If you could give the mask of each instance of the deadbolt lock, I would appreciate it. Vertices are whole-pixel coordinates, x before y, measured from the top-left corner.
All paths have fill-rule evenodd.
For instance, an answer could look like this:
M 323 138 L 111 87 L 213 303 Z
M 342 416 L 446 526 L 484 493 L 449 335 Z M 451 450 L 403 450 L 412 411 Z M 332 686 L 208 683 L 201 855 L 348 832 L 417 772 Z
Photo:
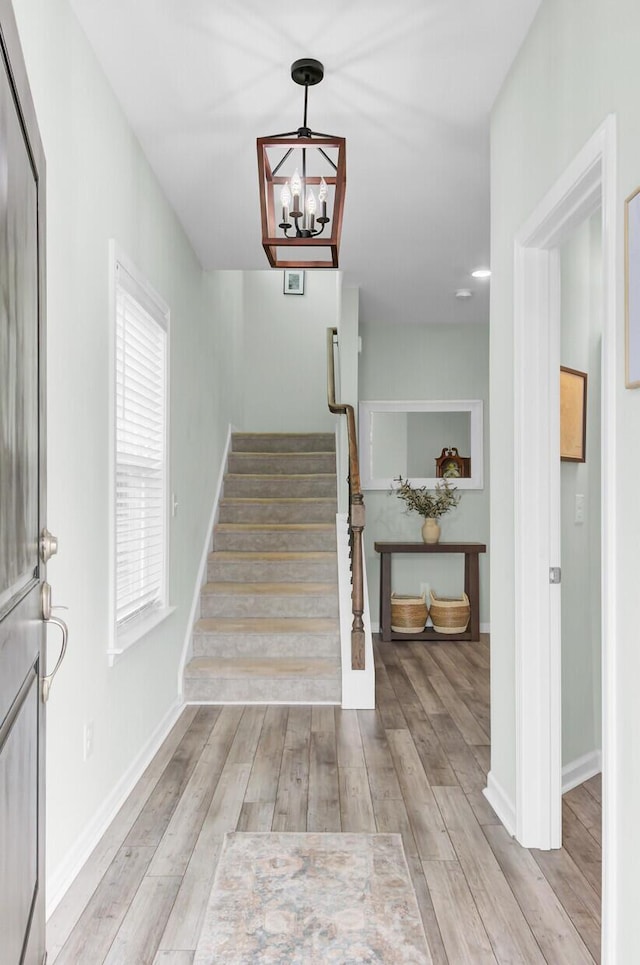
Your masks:
M 58 539 L 50 533 L 46 527 L 42 531 L 40 539 L 40 557 L 43 563 L 47 563 L 50 558 L 58 553 Z

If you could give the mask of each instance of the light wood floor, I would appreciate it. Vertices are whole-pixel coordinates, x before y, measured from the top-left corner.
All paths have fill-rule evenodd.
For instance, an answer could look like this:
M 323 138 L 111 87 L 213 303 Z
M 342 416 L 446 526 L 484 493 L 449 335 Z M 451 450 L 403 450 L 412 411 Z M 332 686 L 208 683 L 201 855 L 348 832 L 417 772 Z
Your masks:
M 49 923 L 49 960 L 62 965 L 191 964 L 224 833 L 229 830 L 401 832 L 434 963 L 542 963 L 574 965 L 600 960 L 600 785 L 597 777 L 564 796 L 564 849 L 551 852 L 526 851 L 510 838 L 481 794 L 489 764 L 489 643 L 378 644 L 376 649 L 378 701 L 377 711 L 343 711 L 335 707 L 271 706 L 188 707 Z

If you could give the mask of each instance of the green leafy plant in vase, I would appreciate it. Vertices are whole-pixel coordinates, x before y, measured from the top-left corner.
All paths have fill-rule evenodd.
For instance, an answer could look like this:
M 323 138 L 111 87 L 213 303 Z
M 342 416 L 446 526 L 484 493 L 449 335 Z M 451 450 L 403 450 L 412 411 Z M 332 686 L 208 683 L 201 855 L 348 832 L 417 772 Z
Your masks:
M 438 543 L 440 536 L 440 526 L 438 521 L 448 512 L 456 507 L 460 500 L 460 495 L 455 488 L 445 478 L 442 483 L 437 483 L 434 490 L 427 487 L 413 487 L 408 479 L 404 479 L 400 474 L 394 481 L 398 485 L 391 488 L 391 492 L 403 501 L 406 506 L 406 512 L 416 512 L 425 519 L 422 528 L 422 538 L 425 543 Z

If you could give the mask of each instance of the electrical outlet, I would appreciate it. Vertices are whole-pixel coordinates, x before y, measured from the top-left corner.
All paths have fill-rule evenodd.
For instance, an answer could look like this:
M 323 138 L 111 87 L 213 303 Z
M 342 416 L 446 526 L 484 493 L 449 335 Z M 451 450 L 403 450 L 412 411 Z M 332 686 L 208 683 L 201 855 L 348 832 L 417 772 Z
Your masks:
M 585 520 L 585 494 L 576 494 L 575 499 L 575 511 L 574 520 L 575 524 L 583 524 Z
M 85 762 L 91 757 L 93 752 L 94 732 L 94 723 L 93 721 L 84 723 L 83 740 L 83 758 Z

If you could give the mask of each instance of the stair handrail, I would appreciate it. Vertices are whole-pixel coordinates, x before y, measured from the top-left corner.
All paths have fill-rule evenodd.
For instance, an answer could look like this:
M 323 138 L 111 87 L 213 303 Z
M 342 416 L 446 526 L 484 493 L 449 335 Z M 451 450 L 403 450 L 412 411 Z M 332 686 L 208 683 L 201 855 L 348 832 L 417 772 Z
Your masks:
M 354 407 L 349 404 L 337 402 L 335 396 L 334 342 L 338 334 L 337 328 L 330 326 L 327 330 L 327 394 L 329 410 L 335 414 L 345 414 L 347 422 L 347 429 L 349 464 L 348 478 L 349 498 L 348 526 L 351 557 L 352 611 L 353 619 L 351 633 L 351 670 L 365 670 L 365 635 L 363 619 L 364 604 L 363 560 L 362 535 L 365 523 L 365 507 L 361 487 L 355 415 Z

